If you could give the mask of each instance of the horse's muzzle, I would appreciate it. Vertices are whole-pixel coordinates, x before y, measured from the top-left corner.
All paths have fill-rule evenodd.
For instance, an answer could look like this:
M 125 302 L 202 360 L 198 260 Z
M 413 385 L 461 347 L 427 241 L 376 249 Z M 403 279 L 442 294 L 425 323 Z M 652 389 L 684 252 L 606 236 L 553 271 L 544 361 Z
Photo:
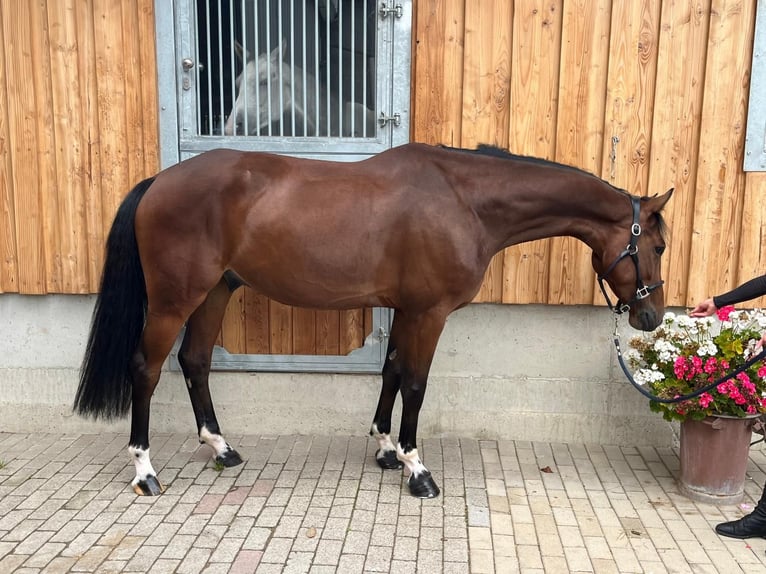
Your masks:
M 660 325 L 662 318 L 660 314 L 652 307 L 648 308 L 634 308 L 629 315 L 629 324 L 634 328 L 643 331 L 652 331 Z

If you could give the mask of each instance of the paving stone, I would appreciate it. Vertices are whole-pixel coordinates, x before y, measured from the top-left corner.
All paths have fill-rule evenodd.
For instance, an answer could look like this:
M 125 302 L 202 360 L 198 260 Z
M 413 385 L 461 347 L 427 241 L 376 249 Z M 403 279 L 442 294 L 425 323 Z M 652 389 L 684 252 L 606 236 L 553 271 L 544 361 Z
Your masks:
M 307 573 L 416 572 L 468 573 L 623 572 L 766 572 L 766 540 L 724 540 L 712 530 L 717 522 L 740 518 L 748 508 L 698 504 L 677 492 L 678 458 L 675 449 L 445 438 L 424 440 L 420 451 L 442 487 L 442 496 L 432 501 L 410 497 L 401 472 L 381 472 L 374 459 L 377 443 L 366 437 L 227 437 L 247 463 L 218 472 L 210 464 L 211 449 L 198 446 L 196 435 L 162 434 L 153 437 L 153 461 L 169 489 L 160 497 L 136 497 L 128 485 L 136 472 L 125 454 L 126 437 L 120 434 L 56 436 L 0 433 L 0 449 L 7 464 L 0 471 L 0 572 L 30 573 L 99 572 Z M 753 507 L 766 480 L 766 449 L 753 447 L 750 454 L 745 503 Z M 542 466 L 550 466 L 554 473 L 540 473 Z

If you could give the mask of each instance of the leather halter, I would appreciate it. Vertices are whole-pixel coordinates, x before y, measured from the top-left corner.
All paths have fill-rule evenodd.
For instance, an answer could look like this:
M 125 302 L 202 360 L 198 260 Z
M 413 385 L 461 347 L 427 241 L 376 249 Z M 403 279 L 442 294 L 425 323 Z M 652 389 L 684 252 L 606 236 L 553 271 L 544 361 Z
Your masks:
M 606 300 L 608 306 L 614 313 L 619 314 L 629 311 L 632 304 L 648 297 L 650 293 L 664 284 L 662 280 L 649 286 L 645 286 L 641 277 L 639 266 L 638 247 L 637 243 L 642 230 L 639 223 L 640 207 L 640 198 L 636 197 L 631 197 L 633 216 L 630 241 L 626 249 L 621 252 L 606 270 L 604 273 L 598 275 L 598 280 L 600 288 Z M 636 275 L 636 292 L 633 298 L 626 302 L 622 302 L 619 298 L 613 306 L 604 285 L 604 281 L 620 261 L 626 257 L 630 257 L 635 267 Z

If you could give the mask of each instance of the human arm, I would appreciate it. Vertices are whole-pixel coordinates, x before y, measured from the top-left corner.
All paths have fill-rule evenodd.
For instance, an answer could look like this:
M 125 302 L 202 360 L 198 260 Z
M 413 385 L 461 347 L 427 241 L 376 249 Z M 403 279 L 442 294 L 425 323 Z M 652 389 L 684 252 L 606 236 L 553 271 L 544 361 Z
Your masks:
M 719 308 L 750 300 L 761 296 L 766 295 L 766 275 L 762 275 L 748 281 L 726 293 L 707 299 L 697 304 L 697 306 L 689 312 L 690 316 L 695 317 L 702 317 L 711 315 L 716 312 Z
M 718 308 L 754 299 L 761 296 L 766 295 L 766 275 L 762 275 L 748 281 L 726 293 L 713 297 L 714 304 Z

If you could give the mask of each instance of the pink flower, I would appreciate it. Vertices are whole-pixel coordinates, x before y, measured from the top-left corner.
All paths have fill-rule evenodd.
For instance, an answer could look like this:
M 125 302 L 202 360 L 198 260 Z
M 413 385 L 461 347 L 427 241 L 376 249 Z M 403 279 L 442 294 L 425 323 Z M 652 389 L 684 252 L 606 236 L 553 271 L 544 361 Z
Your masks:
M 748 394 L 752 395 L 756 394 L 756 388 L 755 386 L 752 382 L 748 381 L 747 382 L 743 382 L 742 385 L 743 389 L 747 391 L 749 393 Z
M 735 310 L 734 306 L 725 306 L 717 311 L 717 315 L 720 321 L 729 321 L 729 315 Z
M 753 414 L 757 414 L 757 410 L 756 409 L 753 405 L 749 405 L 747 408 L 747 413 L 752 415 Z
M 759 367 L 757 373 L 758 376 L 762 378 L 766 378 L 766 365 L 762 365 L 764 366 Z
M 708 393 L 703 393 L 699 398 L 699 403 L 702 408 L 707 408 L 714 399 L 713 396 Z
M 714 357 L 708 357 L 704 365 L 704 372 L 708 374 L 712 374 L 716 372 L 717 368 L 717 359 Z

